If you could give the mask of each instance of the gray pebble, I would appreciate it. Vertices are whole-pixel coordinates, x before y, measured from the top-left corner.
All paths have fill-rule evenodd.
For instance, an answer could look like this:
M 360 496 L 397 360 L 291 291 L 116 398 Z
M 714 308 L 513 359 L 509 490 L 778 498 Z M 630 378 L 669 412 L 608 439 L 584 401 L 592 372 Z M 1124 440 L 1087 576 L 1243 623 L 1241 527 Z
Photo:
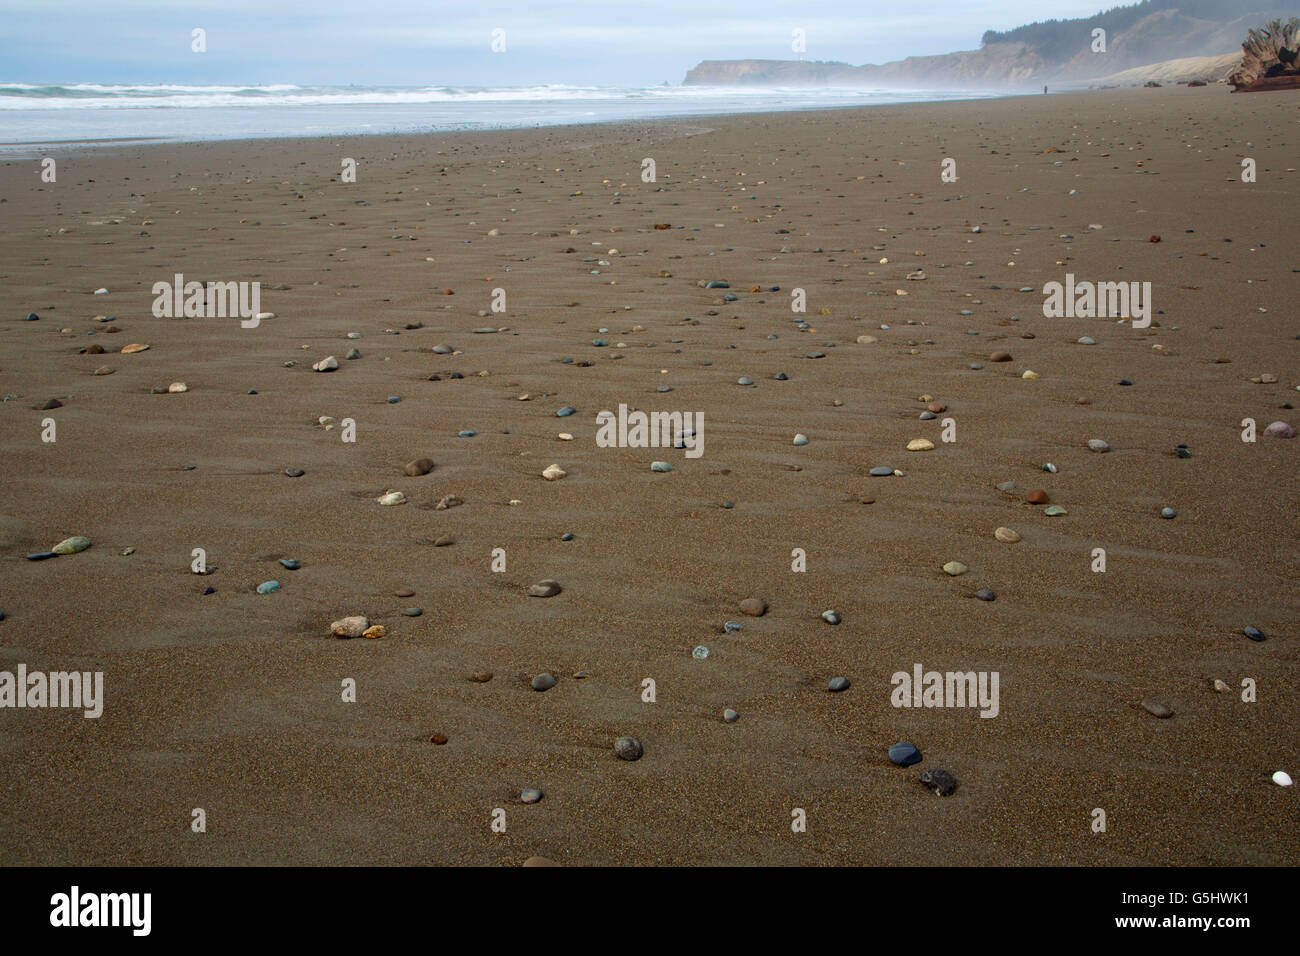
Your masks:
M 839 692 L 848 689 L 851 685 L 848 678 L 840 676 L 836 676 L 829 679 L 827 683 L 827 689 L 832 692 Z
M 642 745 L 636 737 L 625 736 L 617 739 L 614 745 L 615 754 L 622 760 L 633 761 L 640 759 L 644 752 Z
M 528 804 L 534 804 L 539 802 L 543 797 L 543 793 L 540 789 L 526 788 L 521 791 L 521 802 Z
M 531 679 L 531 687 L 536 691 L 545 691 L 556 686 L 557 682 L 556 678 L 549 673 L 542 673 Z

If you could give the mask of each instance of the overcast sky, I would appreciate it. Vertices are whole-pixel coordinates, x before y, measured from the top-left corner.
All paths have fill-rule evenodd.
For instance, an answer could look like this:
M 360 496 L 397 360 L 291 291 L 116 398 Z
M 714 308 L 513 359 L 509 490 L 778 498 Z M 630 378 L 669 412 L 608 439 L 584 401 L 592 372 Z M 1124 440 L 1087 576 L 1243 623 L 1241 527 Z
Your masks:
M 1006 29 L 1037 20 L 1086 16 L 1118 3 L 1112 0 L 799 0 L 320 0 L 2 0 L 0 14 L 0 82 L 460 85 L 653 85 L 678 82 L 701 59 L 792 58 L 792 30 L 802 28 L 806 35 L 806 59 L 867 63 L 976 48 L 985 29 Z M 206 31 L 207 52 L 191 52 L 191 31 L 198 26 Z M 504 30 L 505 52 L 492 52 L 492 30 Z

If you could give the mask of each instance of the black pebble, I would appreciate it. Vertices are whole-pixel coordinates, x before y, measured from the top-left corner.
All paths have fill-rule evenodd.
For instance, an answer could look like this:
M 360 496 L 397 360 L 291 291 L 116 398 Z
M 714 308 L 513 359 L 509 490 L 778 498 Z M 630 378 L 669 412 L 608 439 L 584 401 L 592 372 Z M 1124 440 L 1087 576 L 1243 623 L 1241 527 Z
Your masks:
M 940 769 L 922 771 L 919 777 L 921 783 L 932 789 L 940 796 L 949 796 L 957 789 L 957 781 L 950 772 Z

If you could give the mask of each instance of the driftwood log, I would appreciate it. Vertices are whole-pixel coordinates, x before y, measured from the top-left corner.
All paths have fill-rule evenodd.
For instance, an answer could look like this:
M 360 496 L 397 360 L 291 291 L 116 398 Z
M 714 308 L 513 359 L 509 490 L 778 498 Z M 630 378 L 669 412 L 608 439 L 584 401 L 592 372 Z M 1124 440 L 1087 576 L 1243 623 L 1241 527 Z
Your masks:
M 1250 29 L 1248 39 L 1242 44 L 1243 54 L 1242 63 L 1228 76 L 1228 81 L 1234 88 L 1234 92 L 1300 88 L 1300 18 L 1291 17 L 1284 25 L 1280 20 L 1270 20 L 1262 29 Z

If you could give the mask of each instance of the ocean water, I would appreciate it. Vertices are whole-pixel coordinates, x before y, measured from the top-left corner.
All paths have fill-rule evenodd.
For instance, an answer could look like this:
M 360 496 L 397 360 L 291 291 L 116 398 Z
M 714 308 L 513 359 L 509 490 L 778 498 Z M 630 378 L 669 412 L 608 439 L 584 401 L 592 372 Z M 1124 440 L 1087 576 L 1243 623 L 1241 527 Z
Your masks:
M 133 85 L 0 83 L 0 147 L 123 139 L 181 141 L 393 132 L 422 132 L 523 127 L 989 97 L 1006 95 L 1006 91 L 980 90 L 831 89 L 728 87 L 588 87 L 574 86 L 484 87 L 251 86 Z

